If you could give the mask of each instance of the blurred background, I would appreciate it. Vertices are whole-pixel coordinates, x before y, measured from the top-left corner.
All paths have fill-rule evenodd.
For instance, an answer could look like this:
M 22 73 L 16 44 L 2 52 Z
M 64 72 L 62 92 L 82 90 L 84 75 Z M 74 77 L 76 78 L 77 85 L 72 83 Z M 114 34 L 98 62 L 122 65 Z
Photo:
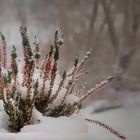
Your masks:
M 11 47 L 12 44 L 19 46 L 20 40 L 19 28 L 21 25 L 25 25 L 28 27 L 31 38 L 37 35 L 42 51 L 46 51 L 49 46 L 50 42 L 53 41 L 54 32 L 57 28 L 64 36 L 64 45 L 61 51 L 61 62 L 59 66 L 60 72 L 71 67 L 75 58 L 78 54 L 79 58 L 81 58 L 89 48 L 93 48 L 93 53 L 90 59 L 87 64 L 86 68 L 89 73 L 86 78 L 88 83 L 88 87 L 92 86 L 97 82 L 103 79 L 109 75 L 115 76 L 115 79 L 109 88 L 109 91 L 106 89 L 103 94 L 99 94 L 99 98 L 110 97 L 117 97 L 116 92 L 125 91 L 129 91 L 124 94 L 135 92 L 139 92 L 140 88 L 140 51 L 139 47 L 140 43 L 140 1 L 138 0 L 0 0 L 0 31 L 5 35 L 7 39 L 8 47 Z M 21 51 L 19 48 L 19 54 Z
M 92 87 L 96 83 L 110 75 L 115 77 L 114 81 L 104 90 L 87 101 L 88 103 L 92 104 L 94 100 L 100 99 L 109 101 L 109 105 L 104 101 L 102 106 L 106 106 L 106 109 L 111 108 L 125 106 L 125 102 L 130 105 L 139 106 L 140 98 L 139 94 L 140 88 L 140 15 L 140 0 L 0 0 L 0 31 L 7 37 L 7 42 L 9 49 L 13 43 L 19 48 L 18 50 L 22 55 L 20 48 L 21 39 L 20 38 L 19 29 L 21 25 L 27 25 L 31 38 L 37 35 L 42 51 L 46 52 L 53 38 L 55 30 L 58 29 L 64 36 L 64 45 L 61 51 L 61 55 L 59 67 L 60 72 L 73 66 L 74 60 L 77 55 L 81 58 L 89 48 L 93 48 L 93 53 L 85 68 L 90 73 L 80 81 L 88 80 L 88 87 Z M 129 119 L 133 125 L 133 119 L 137 120 L 138 116 L 140 119 L 140 113 L 133 117 L 133 112 L 128 119 Z M 119 128 L 126 130 L 124 126 Z M 126 117 L 129 114 L 122 114 Z M 133 126 L 136 127 L 137 123 Z

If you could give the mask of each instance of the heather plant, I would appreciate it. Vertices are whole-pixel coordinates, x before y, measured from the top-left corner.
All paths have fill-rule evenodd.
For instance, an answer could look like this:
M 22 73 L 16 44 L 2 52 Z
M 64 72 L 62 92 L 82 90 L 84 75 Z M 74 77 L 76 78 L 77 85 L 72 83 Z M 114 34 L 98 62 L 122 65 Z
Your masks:
M 59 58 L 60 49 L 63 44 L 63 36 L 60 36 L 56 30 L 53 43 L 50 46 L 50 50 L 43 59 L 40 50 L 40 46 L 37 40 L 36 35 L 33 45 L 31 45 L 27 31 L 27 27 L 21 27 L 20 32 L 22 40 L 23 58 L 19 63 L 15 45 L 11 53 L 11 62 L 10 66 L 7 66 L 6 39 L 2 33 L 1 36 L 0 57 L 0 97 L 3 101 L 4 108 L 9 118 L 9 129 L 13 132 L 18 132 L 22 127 L 31 123 L 32 121 L 32 114 L 34 107 L 45 116 L 55 117 L 66 116 L 68 117 L 75 113 L 77 113 L 80 109 L 82 102 L 87 98 L 106 86 L 114 77 L 109 77 L 97 84 L 89 90 L 87 90 L 84 82 L 83 87 L 76 91 L 75 92 L 75 87 L 80 78 L 86 75 L 88 73 L 82 71 L 82 69 L 89 58 L 91 54 L 92 50 L 91 48 L 80 62 L 77 56 L 73 67 L 68 71 L 65 69 L 61 77 L 58 70 Z M 98 121 L 86 119 L 86 121 L 94 123 L 104 127 L 112 133 L 116 135 L 121 138 L 126 139 L 116 131 L 110 127 Z

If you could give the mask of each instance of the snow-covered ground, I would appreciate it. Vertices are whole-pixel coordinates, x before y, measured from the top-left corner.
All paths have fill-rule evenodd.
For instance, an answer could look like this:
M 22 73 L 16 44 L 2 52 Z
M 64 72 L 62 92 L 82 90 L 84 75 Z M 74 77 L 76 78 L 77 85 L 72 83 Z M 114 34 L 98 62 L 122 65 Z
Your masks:
M 87 118 L 98 120 L 102 121 L 111 126 L 126 136 L 128 140 L 138 140 L 140 137 L 140 99 L 140 95 L 133 93 L 129 96 L 124 100 L 123 101 L 123 107 L 110 110 L 102 112 L 92 114 L 91 112 L 95 110 L 95 108 L 94 106 L 92 111 L 91 107 L 87 107 L 87 109 L 85 109 L 89 113 L 85 113 L 86 111 L 84 111 L 84 113 Z M 109 133 L 105 130 L 98 126 L 92 125 L 91 125 L 90 129 L 89 129 L 93 136 L 93 139 L 98 140 L 116 140 L 119 139 L 113 136 L 113 135 Z M 108 104 L 106 105 L 104 101 L 103 104 L 103 106 L 107 106 Z M 101 108 L 101 105 L 100 106 Z M 87 115 L 88 114 L 90 115 Z
M 1 118 L 0 125 L 0 140 L 118 140 L 118 138 L 102 128 L 98 126 L 90 124 L 88 130 L 88 126 L 87 123 L 83 121 L 84 117 L 96 120 L 99 120 L 111 126 L 126 136 L 128 140 L 138 140 L 138 139 L 140 135 L 140 120 L 139 122 L 140 116 L 140 95 L 136 94 L 138 95 L 133 96 L 129 96 L 128 98 L 124 100 L 123 105 L 123 107 L 118 108 L 101 112 L 95 113 L 93 112 L 101 108 L 108 108 L 109 104 L 105 101 L 99 101 L 81 111 L 82 117 L 78 117 L 80 118 L 74 116 L 70 118 L 63 117 L 55 119 L 53 118 L 45 118 L 40 114 L 36 112 L 34 113 L 38 115 L 34 119 L 38 118 L 42 120 L 42 122 L 34 125 L 30 125 L 23 128 L 20 133 L 16 134 L 12 133 L 10 133 L 5 129 L 6 123 L 4 126 L 3 116 L 1 111 L 0 116 L 0 120 Z

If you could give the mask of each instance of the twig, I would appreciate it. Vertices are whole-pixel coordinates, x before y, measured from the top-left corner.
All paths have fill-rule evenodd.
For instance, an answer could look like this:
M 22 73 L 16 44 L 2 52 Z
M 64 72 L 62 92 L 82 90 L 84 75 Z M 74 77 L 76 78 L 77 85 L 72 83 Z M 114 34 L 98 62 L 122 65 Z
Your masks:
M 121 134 L 113 128 L 111 126 L 107 125 L 103 122 L 97 121 L 99 120 L 95 120 L 87 119 L 88 118 L 84 119 L 90 123 L 92 123 L 100 126 L 111 132 L 113 134 L 122 139 L 126 139 L 126 137 L 125 136 Z

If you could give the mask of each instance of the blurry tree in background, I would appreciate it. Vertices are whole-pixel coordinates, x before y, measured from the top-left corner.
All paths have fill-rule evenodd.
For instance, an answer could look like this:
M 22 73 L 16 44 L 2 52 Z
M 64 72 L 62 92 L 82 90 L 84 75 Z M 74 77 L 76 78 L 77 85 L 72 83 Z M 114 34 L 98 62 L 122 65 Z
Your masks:
M 14 35 L 15 31 L 18 32 L 18 29 L 22 23 L 22 25 L 27 25 L 29 29 L 31 34 L 37 34 L 41 46 L 43 50 L 47 50 L 47 46 L 52 37 L 55 29 L 59 28 L 65 36 L 65 44 L 62 51 L 60 70 L 71 66 L 76 55 L 82 56 L 84 52 L 90 48 L 93 48 L 93 54 L 87 66 L 89 71 L 88 82 L 92 85 L 102 77 L 108 74 L 112 73 L 116 78 L 112 86 L 117 90 L 125 89 L 126 90 L 140 90 L 140 62 L 140 51 L 139 47 L 140 43 L 139 37 L 140 37 L 140 0 L 9 0 L 0 0 L 0 30 L 11 40 L 16 39 L 11 43 L 16 43 L 17 37 Z

